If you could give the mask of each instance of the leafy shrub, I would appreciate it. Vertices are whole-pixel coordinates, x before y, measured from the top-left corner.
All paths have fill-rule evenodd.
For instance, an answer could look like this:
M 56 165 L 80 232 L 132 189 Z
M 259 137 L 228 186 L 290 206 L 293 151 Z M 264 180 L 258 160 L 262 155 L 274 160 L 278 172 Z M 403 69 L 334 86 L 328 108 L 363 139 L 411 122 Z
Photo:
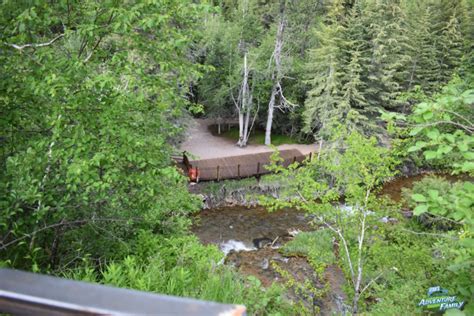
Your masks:
M 412 200 L 412 194 L 423 194 L 430 190 L 437 190 L 441 195 L 445 195 L 451 190 L 452 184 L 444 178 L 439 176 L 434 175 L 430 175 L 423 178 L 419 181 L 414 183 L 412 189 L 402 188 L 402 196 L 404 200 L 408 205 L 413 207 L 416 206 L 416 202 Z
M 433 176 L 428 176 L 413 184 L 413 189 L 402 189 L 402 195 L 405 202 L 408 206 L 414 209 L 414 214 L 419 216 L 420 222 L 428 227 L 433 227 L 444 230 L 456 227 L 455 223 L 443 216 L 453 213 L 459 204 L 458 193 L 463 187 L 462 182 L 452 183 L 443 177 Z M 432 198 L 432 203 L 419 204 L 427 201 L 426 196 Z M 431 211 L 425 212 L 429 209 Z
M 427 288 L 438 284 L 446 288 L 452 288 L 449 276 L 446 272 L 448 261 L 435 258 L 434 245 L 437 239 L 423 235 L 419 235 L 403 231 L 398 227 L 387 227 L 382 238 L 375 240 L 368 249 L 368 254 L 365 266 L 367 273 L 367 282 L 380 276 L 367 291 L 364 298 L 369 305 L 365 306 L 371 315 L 412 315 L 420 312 L 417 306 L 419 300 L 424 297 Z

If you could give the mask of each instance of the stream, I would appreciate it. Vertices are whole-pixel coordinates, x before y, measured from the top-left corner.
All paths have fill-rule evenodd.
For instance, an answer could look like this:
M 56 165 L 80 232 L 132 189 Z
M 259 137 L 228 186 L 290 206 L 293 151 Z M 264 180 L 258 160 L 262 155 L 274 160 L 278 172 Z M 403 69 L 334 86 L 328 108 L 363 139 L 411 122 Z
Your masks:
M 226 255 L 225 264 L 233 266 L 245 275 L 252 275 L 259 279 L 263 286 L 269 286 L 274 282 L 281 282 L 283 277 L 272 267 L 275 263 L 282 269 L 286 270 L 295 280 L 302 282 L 309 280 L 318 287 L 322 287 L 323 283 L 316 276 L 313 270 L 304 257 L 286 257 L 279 253 L 278 247 L 290 240 L 300 231 L 309 231 L 315 229 L 309 224 L 310 219 L 302 212 L 292 209 L 285 209 L 269 213 L 262 207 L 248 207 L 233 206 L 204 210 L 199 213 L 193 231 L 199 238 L 203 244 L 216 244 Z M 341 313 L 344 309 L 343 303 L 346 297 L 342 289 L 344 285 L 344 275 L 338 266 L 329 266 L 324 273 L 324 278 L 330 287 L 329 293 L 320 301 L 311 303 L 320 307 L 320 313 L 327 314 L 334 312 Z M 402 188 L 411 188 L 414 182 L 418 181 L 429 174 L 423 174 L 415 176 L 398 178 L 385 184 L 380 194 L 387 195 L 395 201 L 400 201 Z M 292 299 L 302 299 L 294 292 L 288 296 Z M 452 181 L 457 178 L 451 176 L 441 175 Z M 312 305 L 305 301 L 306 306 Z

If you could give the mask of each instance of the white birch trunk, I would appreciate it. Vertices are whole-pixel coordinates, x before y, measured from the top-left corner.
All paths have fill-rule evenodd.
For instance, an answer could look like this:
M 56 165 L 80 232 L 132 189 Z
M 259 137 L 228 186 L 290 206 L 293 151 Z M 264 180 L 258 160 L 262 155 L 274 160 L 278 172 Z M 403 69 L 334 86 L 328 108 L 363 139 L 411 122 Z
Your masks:
M 237 143 L 237 145 L 242 147 L 243 135 L 244 116 L 244 115 L 242 110 L 240 110 L 238 111 L 239 127 L 239 139 Z
M 272 56 L 273 56 L 275 64 L 275 70 L 272 74 L 272 78 L 274 81 L 271 94 L 269 103 L 268 108 L 267 120 L 265 132 L 265 145 L 271 145 L 271 133 L 275 103 L 277 93 L 282 93 L 280 89 L 281 71 L 281 53 L 283 45 L 283 37 L 285 25 L 285 10 L 286 0 L 280 0 L 280 19 L 278 27 L 277 32 L 274 51 Z M 283 98 L 282 94 L 280 97 Z
M 250 132 L 250 126 L 249 126 L 252 109 L 252 97 L 249 86 L 248 82 L 249 72 L 247 60 L 247 53 L 245 53 L 244 58 L 244 73 L 242 82 L 240 99 L 241 101 L 239 115 L 239 140 L 238 145 L 241 147 L 245 147 L 247 144 Z
M 250 114 L 251 114 L 249 110 L 247 110 L 245 114 L 244 127 L 244 133 L 243 146 L 246 146 L 248 141 L 249 135 L 249 128 Z
M 276 87 L 273 87 L 269 103 L 267 116 L 267 120 L 265 132 L 265 145 L 270 145 L 271 143 L 271 132 L 273 117 L 275 103 Z

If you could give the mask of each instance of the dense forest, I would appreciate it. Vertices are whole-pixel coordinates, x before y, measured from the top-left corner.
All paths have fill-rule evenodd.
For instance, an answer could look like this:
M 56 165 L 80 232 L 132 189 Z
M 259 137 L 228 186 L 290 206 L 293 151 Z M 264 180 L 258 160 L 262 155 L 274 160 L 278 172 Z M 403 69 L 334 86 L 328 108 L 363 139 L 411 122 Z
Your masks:
M 289 207 L 305 212 L 314 229 L 298 235 L 282 249 L 305 258 L 320 278 L 329 264 L 340 268 L 346 281 L 344 308 L 337 313 L 379 315 L 410 315 L 424 312 L 419 303 L 429 287 L 440 285 L 462 302 L 461 309 L 448 309 L 446 315 L 474 315 L 474 4 L 467 0 L 187 0 L 118 1 L 114 0 L 22 1 L 5 0 L 0 2 L 0 266 L 165 294 L 245 305 L 250 315 L 312 315 L 321 313 L 314 303 L 331 289 L 293 280 L 281 270 L 282 281 L 264 287 L 256 277 L 248 277 L 223 262 L 224 255 L 216 245 L 204 245 L 190 230 L 202 205 L 202 198 L 188 191 L 188 179 L 173 163 L 190 121 L 202 117 L 235 122 L 235 146 L 246 147 L 252 134 L 261 132 L 265 146 L 284 136 L 297 143 L 321 145 L 317 158 L 283 169 L 275 152 L 271 173 L 260 181 L 278 183 L 279 197 L 261 195 L 258 202 L 272 212 Z M 427 176 L 403 192 L 400 202 L 379 195 L 384 182 L 421 171 L 441 172 L 452 177 Z M 350 212 L 340 206 L 341 201 L 351 206 Z M 287 291 L 298 293 L 291 300 Z

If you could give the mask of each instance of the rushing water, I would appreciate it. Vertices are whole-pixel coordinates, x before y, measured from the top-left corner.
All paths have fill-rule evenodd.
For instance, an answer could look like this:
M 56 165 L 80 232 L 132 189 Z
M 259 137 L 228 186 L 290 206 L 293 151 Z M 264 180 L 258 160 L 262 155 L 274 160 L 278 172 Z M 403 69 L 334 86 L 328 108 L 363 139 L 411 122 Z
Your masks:
M 290 236 L 291 232 L 297 230 L 310 230 L 309 222 L 304 213 L 289 209 L 282 210 L 270 213 L 266 211 L 263 207 L 248 208 L 244 207 L 225 207 L 200 212 L 197 225 L 192 229 L 204 244 L 218 244 L 223 251 L 228 253 L 231 249 L 238 250 L 254 250 L 259 247 L 262 241 L 269 240 L 273 241 L 278 237 L 274 245 L 281 242 L 280 240 Z
M 245 275 L 252 275 L 258 278 L 264 286 L 269 286 L 274 282 L 282 281 L 280 273 L 276 271 L 274 264 L 285 271 L 301 284 L 309 280 L 313 285 L 323 288 L 323 283 L 316 276 L 312 268 L 304 257 L 286 257 L 280 254 L 278 248 L 291 239 L 293 235 L 301 231 L 311 230 L 310 219 L 304 213 L 291 209 L 285 209 L 270 213 L 261 207 L 248 208 L 244 207 L 225 207 L 220 209 L 204 210 L 198 216 L 198 221 L 193 230 L 204 244 L 216 244 L 226 255 L 225 264 L 233 266 Z M 331 265 L 324 274 L 325 280 L 329 282 L 331 289 L 331 296 L 317 302 L 310 302 L 307 298 L 303 298 L 304 304 L 311 309 L 314 303 L 327 314 L 336 309 L 345 296 L 342 290 L 344 278 L 340 268 Z M 288 296 L 291 300 L 303 299 L 293 291 L 289 291 Z

